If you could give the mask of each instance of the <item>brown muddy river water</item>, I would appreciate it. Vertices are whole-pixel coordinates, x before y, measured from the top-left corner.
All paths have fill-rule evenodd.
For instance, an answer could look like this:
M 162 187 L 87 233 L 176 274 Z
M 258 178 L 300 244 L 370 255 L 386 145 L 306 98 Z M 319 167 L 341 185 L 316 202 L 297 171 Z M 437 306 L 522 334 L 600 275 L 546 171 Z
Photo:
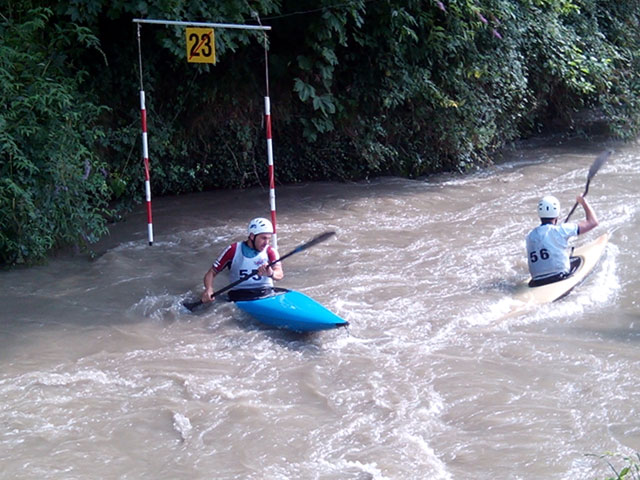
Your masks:
M 325 230 L 336 230 L 336 237 L 284 261 L 285 278 L 279 285 L 306 293 L 352 323 L 349 327 L 305 336 L 261 326 L 230 303 L 221 302 L 191 315 L 180 304 L 201 292 L 201 278 L 221 249 L 242 238 L 249 218 L 268 215 L 268 192 L 262 189 L 209 193 L 154 199 L 155 245 L 148 247 L 143 206 L 112 229 L 112 235 L 98 246 L 102 254 L 95 260 L 60 258 L 40 267 L 0 273 L 0 478 L 5 479 L 385 479 L 593 479 L 611 475 L 605 461 L 585 454 L 640 452 L 640 258 L 636 249 L 640 232 L 640 146 L 572 142 L 560 145 L 541 142 L 524 145 L 508 153 L 504 162 L 470 175 L 442 175 L 420 180 L 385 178 L 359 183 L 317 183 L 277 188 L 280 252 L 284 253 Z M 542 194 L 554 194 L 561 200 L 564 217 L 584 187 L 589 166 L 599 153 L 612 145 L 616 151 L 591 182 L 588 198 L 602 223 L 575 243 L 580 244 L 608 230 L 612 235 L 604 256 L 587 280 L 562 301 L 505 318 L 516 286 L 527 279 L 524 235 L 537 224 L 536 204 Z M 222 275 L 215 281 L 218 288 L 227 282 Z M 584 218 L 580 208 L 571 220 Z

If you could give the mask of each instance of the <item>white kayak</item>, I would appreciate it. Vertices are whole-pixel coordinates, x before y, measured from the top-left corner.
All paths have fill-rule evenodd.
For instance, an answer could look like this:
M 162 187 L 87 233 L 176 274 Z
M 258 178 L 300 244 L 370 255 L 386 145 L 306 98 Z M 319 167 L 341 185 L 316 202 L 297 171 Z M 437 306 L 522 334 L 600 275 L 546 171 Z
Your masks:
M 609 239 L 609 233 L 604 233 L 592 242 L 581 246 L 574 249 L 572 257 L 580 257 L 580 264 L 574 273 L 570 276 L 562 280 L 544 285 L 532 287 L 527 284 L 520 285 L 515 292 L 514 299 L 527 305 L 536 305 L 553 302 L 567 295 L 575 287 L 583 281 L 594 268 L 600 259 L 604 251 Z

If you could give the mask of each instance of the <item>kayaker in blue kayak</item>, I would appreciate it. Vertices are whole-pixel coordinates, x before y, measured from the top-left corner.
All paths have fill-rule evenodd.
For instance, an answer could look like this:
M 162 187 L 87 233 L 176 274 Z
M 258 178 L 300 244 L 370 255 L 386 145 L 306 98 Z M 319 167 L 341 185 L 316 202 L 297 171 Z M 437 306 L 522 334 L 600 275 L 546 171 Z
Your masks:
M 545 196 L 538 202 L 538 214 L 542 223 L 526 236 L 526 246 L 529 269 L 532 279 L 529 284 L 531 287 L 543 285 L 561 280 L 571 274 L 573 259 L 570 255 L 568 244 L 569 238 L 586 233 L 596 227 L 599 223 L 595 214 L 582 194 L 575 199 L 584 209 L 586 218 L 578 223 L 558 223 L 558 218 L 560 214 L 560 202 L 553 196 Z
M 269 293 L 273 290 L 273 281 L 281 280 L 284 276 L 281 264 L 277 263 L 271 267 L 267 264 L 275 262 L 279 257 L 277 252 L 270 244 L 271 238 L 274 231 L 272 223 L 267 219 L 259 217 L 250 221 L 248 228 L 248 238 L 243 242 L 237 242 L 229 246 L 220 254 L 204 277 L 204 291 L 201 298 L 203 303 L 208 303 L 214 300 L 213 293 L 213 285 L 215 276 L 226 268 L 230 270 L 230 281 L 235 281 L 256 270 L 256 274 L 243 282 L 236 288 L 229 291 L 229 299 L 234 300 L 245 300 L 262 296 Z

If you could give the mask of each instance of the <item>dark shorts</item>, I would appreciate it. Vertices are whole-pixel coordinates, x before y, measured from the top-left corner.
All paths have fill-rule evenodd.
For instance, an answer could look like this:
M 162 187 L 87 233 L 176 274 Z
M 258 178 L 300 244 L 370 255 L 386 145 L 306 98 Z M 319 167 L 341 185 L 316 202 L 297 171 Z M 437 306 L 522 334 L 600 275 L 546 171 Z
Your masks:
M 536 287 L 545 285 L 566 279 L 575 273 L 575 272 L 579 267 L 582 261 L 580 257 L 570 257 L 570 272 L 563 272 L 559 274 L 535 280 L 531 280 L 528 285 L 531 287 Z

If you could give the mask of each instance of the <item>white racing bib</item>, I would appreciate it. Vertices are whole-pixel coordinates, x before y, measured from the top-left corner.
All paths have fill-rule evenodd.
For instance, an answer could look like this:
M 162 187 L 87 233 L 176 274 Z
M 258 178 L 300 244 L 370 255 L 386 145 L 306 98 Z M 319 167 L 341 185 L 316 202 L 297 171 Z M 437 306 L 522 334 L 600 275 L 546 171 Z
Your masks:
M 257 270 L 260 265 L 269 263 L 267 248 L 254 257 L 248 258 L 243 255 L 241 241 L 236 244 L 234 257 L 230 266 L 230 281 L 236 281 L 255 270 Z M 269 287 L 273 287 L 273 280 L 269 277 L 256 274 L 238 285 L 235 289 L 243 289 Z
M 564 224 L 558 225 L 547 224 L 538 226 L 527 235 L 526 242 L 529 270 L 533 279 L 540 279 L 565 272 L 569 272 L 570 266 L 568 243 L 569 238 L 578 234 L 578 228 L 577 224 Z

